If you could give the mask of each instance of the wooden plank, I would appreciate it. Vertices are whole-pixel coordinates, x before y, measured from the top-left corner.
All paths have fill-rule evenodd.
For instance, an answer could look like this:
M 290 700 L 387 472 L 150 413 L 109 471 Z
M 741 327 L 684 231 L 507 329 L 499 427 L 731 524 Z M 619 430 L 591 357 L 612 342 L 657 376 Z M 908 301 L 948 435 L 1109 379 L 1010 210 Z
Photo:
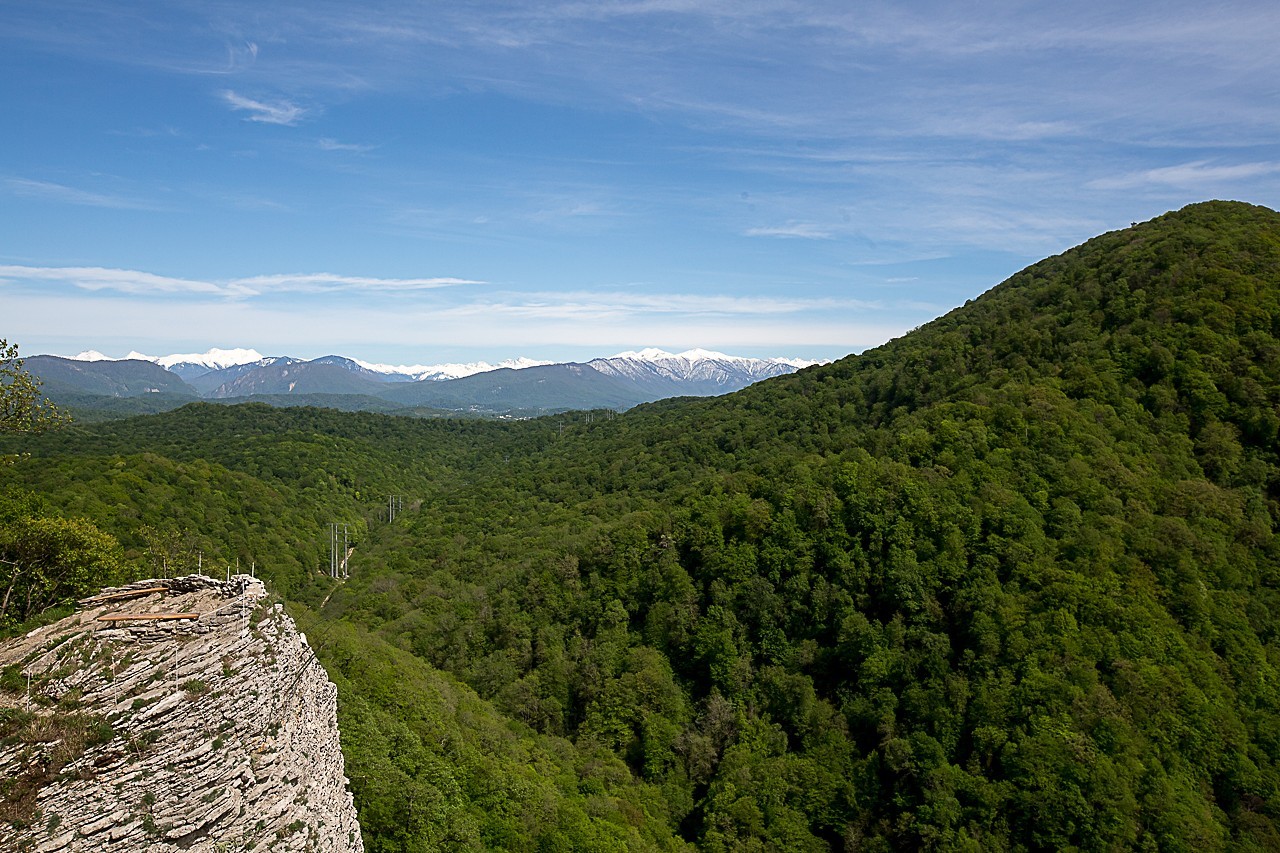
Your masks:
M 187 619 L 198 619 L 201 614 L 192 612 L 190 613 L 161 613 L 139 614 L 105 614 L 97 617 L 97 621 L 127 621 L 131 620 L 142 621 L 153 621 Z

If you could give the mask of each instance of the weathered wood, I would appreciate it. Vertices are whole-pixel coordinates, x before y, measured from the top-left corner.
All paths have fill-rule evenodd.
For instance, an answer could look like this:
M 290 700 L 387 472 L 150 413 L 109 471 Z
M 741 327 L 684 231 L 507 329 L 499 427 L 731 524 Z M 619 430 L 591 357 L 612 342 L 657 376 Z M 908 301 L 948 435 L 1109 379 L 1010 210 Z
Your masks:
M 113 614 L 105 614 L 97 617 L 97 621 L 126 621 L 130 620 L 145 621 L 155 621 L 185 619 L 199 619 L 200 613 L 191 612 L 189 613 L 164 613 L 130 614 L 117 613 Z

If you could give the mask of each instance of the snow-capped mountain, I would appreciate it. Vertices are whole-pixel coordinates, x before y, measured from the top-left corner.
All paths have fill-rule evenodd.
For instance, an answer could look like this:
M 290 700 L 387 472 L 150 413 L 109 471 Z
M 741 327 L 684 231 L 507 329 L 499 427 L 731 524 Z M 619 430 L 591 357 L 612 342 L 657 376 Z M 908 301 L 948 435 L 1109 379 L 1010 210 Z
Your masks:
M 265 357 L 255 349 L 249 348 L 223 349 L 213 348 L 202 354 L 175 354 L 154 358 L 131 352 L 130 357 L 152 360 L 169 370 L 180 364 L 202 365 L 214 370 L 262 361 Z
M 255 350 L 242 348 L 228 349 L 213 348 L 204 353 L 174 354 L 162 356 L 150 356 L 133 350 L 124 358 L 150 361 L 172 371 L 175 367 L 187 365 L 194 367 L 202 367 L 213 370 L 250 363 L 263 361 L 264 356 Z
M 403 365 L 395 366 L 371 363 L 356 359 L 352 360 L 364 369 L 393 376 L 404 376 L 418 381 L 425 380 L 438 381 L 454 379 L 504 368 L 519 369 L 552 364 L 552 362 L 519 357 L 514 359 L 506 359 L 495 365 L 484 361 L 465 363 L 448 363 L 433 365 Z
M 115 361 L 111 357 L 107 356 L 102 353 L 95 350 L 86 350 L 76 355 L 65 357 L 70 360 L 75 361 L 95 362 L 98 361 Z
M 761 359 L 727 355 L 722 353 L 700 349 L 691 349 L 676 355 L 659 349 L 649 348 L 639 351 L 623 352 L 611 357 L 595 359 L 586 363 L 602 373 L 634 380 L 663 380 L 689 386 L 683 393 L 700 393 L 691 386 L 709 386 L 709 393 L 719 393 L 740 388 L 759 380 L 790 372 L 819 363 L 799 359 L 777 358 Z
M 56 400 L 84 397 L 114 398 L 153 395 L 170 395 L 176 400 L 185 402 L 198 396 L 191 386 L 180 377 L 151 362 L 135 359 L 114 359 L 102 357 L 100 353 L 83 353 L 74 358 L 46 355 L 37 355 L 24 358 L 24 368 L 43 382 L 43 392 Z
M 186 393 L 214 399 L 305 399 L 319 405 L 393 410 L 397 407 L 427 407 L 478 412 L 531 412 L 597 408 L 624 409 L 637 404 L 675 396 L 711 396 L 733 392 L 762 379 L 792 372 L 819 362 L 788 358 L 749 358 L 694 348 L 677 354 L 654 348 L 625 352 L 580 363 L 555 363 L 519 357 L 494 364 L 483 362 L 393 366 L 333 355 L 307 360 L 285 357 L 264 357 L 254 349 L 212 349 L 205 353 L 150 356 L 132 351 L 125 359 L 112 359 L 94 350 L 81 353 L 75 361 L 120 364 L 145 360 L 165 369 Z
M 264 357 L 257 361 L 246 362 L 184 377 L 187 382 L 197 389 L 202 396 L 224 396 L 217 392 L 245 377 L 271 367 L 286 368 L 291 365 L 307 363 L 302 360 L 289 357 Z M 170 368 L 176 372 L 181 369 L 190 369 L 185 367 Z
M 125 358 L 148 361 L 155 363 L 188 381 L 219 370 L 251 364 L 263 364 L 267 362 L 260 353 L 253 349 L 225 349 L 213 348 L 204 353 L 173 354 L 164 356 L 151 356 L 135 351 L 130 352 Z

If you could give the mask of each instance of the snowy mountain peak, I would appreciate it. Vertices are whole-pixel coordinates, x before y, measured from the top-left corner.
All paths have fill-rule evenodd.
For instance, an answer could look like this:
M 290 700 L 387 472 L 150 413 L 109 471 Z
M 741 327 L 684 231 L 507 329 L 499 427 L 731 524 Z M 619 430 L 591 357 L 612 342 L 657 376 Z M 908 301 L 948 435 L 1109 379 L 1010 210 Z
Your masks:
M 76 355 L 66 357 L 71 360 L 92 362 L 99 361 L 109 361 L 113 359 L 95 350 L 86 350 Z
M 626 351 L 607 358 L 612 359 L 624 359 L 642 361 L 658 361 L 678 357 L 673 354 L 657 348 L 650 347 L 637 351 Z
M 262 362 L 265 357 L 253 349 L 228 349 L 212 348 L 204 353 L 174 354 L 162 356 L 154 356 L 135 351 L 131 351 L 120 360 L 142 360 L 151 362 L 170 370 L 179 365 L 206 368 L 211 371 L 234 366 Z M 88 351 L 74 358 L 85 360 L 115 360 L 94 351 Z
M 254 349 L 241 348 L 231 349 L 212 348 L 205 353 L 193 354 L 174 354 L 158 357 L 145 356 L 139 353 L 131 353 L 129 357 L 152 361 L 167 369 L 179 364 L 197 365 L 216 370 L 239 365 L 261 362 L 265 357 Z
M 745 357 L 728 355 L 720 352 L 697 348 L 690 349 L 676 354 L 658 348 L 650 347 L 637 351 L 630 351 L 619 353 L 608 358 L 659 363 L 679 359 L 692 362 L 713 361 L 745 362 L 759 360 Z
M 825 360 L 801 359 L 795 358 L 775 357 L 768 360 L 774 363 L 788 365 L 797 369 L 801 369 L 821 364 L 830 363 Z
M 603 361 L 624 360 L 661 364 L 683 360 L 695 364 L 703 362 L 720 362 L 741 365 L 764 364 L 776 364 L 787 365 L 798 369 L 822 363 L 815 360 L 776 357 L 762 358 L 729 355 L 721 352 L 695 348 L 674 354 L 658 348 L 649 347 L 638 351 L 626 351 L 607 358 L 594 359 L 589 364 Z
M 679 386 L 686 392 L 719 393 L 740 388 L 765 378 L 791 372 L 814 363 L 796 359 L 762 359 L 738 356 L 697 348 L 674 354 L 654 348 L 625 352 L 609 358 L 597 358 L 586 363 L 603 374 L 634 381 L 657 381 Z
M 686 359 L 690 361 L 709 361 L 707 360 L 741 362 L 758 360 L 744 357 L 726 355 L 726 354 L 699 348 L 695 348 L 679 353 L 677 357 Z
M 520 357 L 504 360 L 495 365 L 487 362 L 451 363 L 432 365 L 391 365 L 370 363 L 356 359 L 353 360 L 365 369 L 388 375 L 405 375 L 417 380 L 437 380 L 454 379 L 503 368 L 520 369 L 551 364 L 552 362 Z

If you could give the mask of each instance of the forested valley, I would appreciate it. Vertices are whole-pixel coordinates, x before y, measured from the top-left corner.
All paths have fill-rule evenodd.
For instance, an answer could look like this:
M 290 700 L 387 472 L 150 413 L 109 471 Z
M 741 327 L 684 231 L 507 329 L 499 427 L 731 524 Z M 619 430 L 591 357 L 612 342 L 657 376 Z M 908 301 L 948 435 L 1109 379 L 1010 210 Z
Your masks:
M 256 567 L 304 629 L 337 687 L 346 765 L 369 850 L 1280 850 L 1280 214 L 1246 204 L 1211 201 L 1103 236 L 1030 267 L 971 302 L 879 348 L 717 398 L 666 400 L 621 413 L 580 412 L 529 421 L 421 420 L 319 409 L 195 404 L 167 413 L 5 437 L 0 453 L 20 456 L 0 469 L 0 552 L 7 631 L 22 631 L 78 594 L 124 577 Z M 347 581 L 328 578 L 328 524 L 347 524 L 355 545 Z M 404 496 L 403 511 L 388 521 L 388 495 Z

